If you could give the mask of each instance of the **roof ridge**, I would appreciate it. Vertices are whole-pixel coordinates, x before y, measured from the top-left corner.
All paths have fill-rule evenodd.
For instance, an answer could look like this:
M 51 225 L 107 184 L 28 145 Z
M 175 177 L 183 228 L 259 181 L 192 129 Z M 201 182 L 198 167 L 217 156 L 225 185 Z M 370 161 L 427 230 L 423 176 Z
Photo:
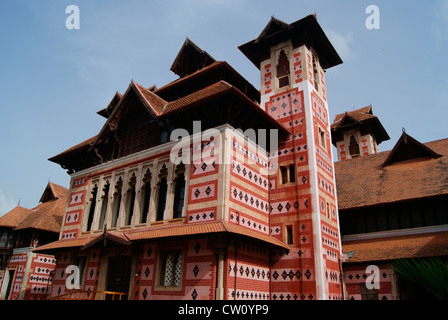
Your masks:
M 39 228 L 35 228 L 34 226 L 38 224 L 43 218 L 43 217 L 47 215 L 47 213 L 51 211 L 56 204 L 56 202 L 61 200 L 61 198 L 56 198 L 43 203 L 42 203 L 32 209 L 34 211 L 29 215 L 18 225 L 14 228 L 16 229 L 20 228 L 20 226 L 26 222 L 33 214 L 34 213 L 38 212 L 38 207 L 42 205 L 43 204 L 51 204 L 51 206 L 47 209 L 45 213 L 40 215 L 32 224 L 33 227 L 29 227 L 30 228 L 41 229 Z

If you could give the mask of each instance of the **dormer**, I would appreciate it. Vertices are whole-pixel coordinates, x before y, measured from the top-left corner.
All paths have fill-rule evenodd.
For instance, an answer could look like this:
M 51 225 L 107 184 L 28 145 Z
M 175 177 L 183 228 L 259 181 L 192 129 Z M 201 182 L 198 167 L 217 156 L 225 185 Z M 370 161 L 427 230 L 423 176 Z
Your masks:
M 383 168 L 394 164 L 399 164 L 425 160 L 434 159 L 442 156 L 431 149 L 418 141 L 407 134 L 405 130 L 403 129 L 402 135 L 382 165 Z

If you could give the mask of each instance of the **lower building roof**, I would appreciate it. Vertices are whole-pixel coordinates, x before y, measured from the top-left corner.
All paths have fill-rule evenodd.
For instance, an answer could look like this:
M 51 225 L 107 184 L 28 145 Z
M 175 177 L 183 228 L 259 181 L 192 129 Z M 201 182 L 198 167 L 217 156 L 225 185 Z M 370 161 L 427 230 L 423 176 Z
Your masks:
M 354 255 L 349 259 L 347 263 L 357 263 L 394 260 L 404 258 L 417 258 L 441 256 L 448 256 L 448 231 L 440 232 L 395 236 L 384 238 L 379 238 L 342 242 L 342 248 L 344 253 L 350 252 L 354 251 Z
M 104 233 L 93 235 L 83 235 L 75 239 L 67 240 L 60 240 L 38 247 L 33 251 L 46 251 L 78 247 L 87 248 L 96 243 L 104 239 L 108 239 L 112 241 L 128 244 L 134 241 L 139 241 L 160 239 L 172 237 L 182 237 L 198 235 L 227 234 L 243 237 L 258 241 L 277 248 L 290 249 L 287 245 L 281 241 L 268 235 L 267 235 L 224 221 L 209 222 L 192 224 L 178 224 L 158 226 L 140 229 L 121 231 L 105 231 Z

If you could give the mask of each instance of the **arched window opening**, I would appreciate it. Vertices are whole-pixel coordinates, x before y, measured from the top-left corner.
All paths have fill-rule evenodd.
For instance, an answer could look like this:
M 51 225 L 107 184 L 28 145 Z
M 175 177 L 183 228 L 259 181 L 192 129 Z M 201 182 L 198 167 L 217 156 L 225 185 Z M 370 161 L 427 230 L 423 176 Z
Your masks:
M 110 186 L 109 182 L 107 182 L 103 189 L 102 203 L 100 215 L 99 224 L 99 229 L 102 229 L 104 226 L 105 217 L 108 204 L 109 192 Z
M 119 213 L 121 204 L 122 192 L 122 182 L 121 177 L 120 177 L 116 184 L 115 188 L 113 204 L 112 218 L 111 225 L 112 228 L 116 226 Z
M 90 206 L 89 211 L 87 224 L 86 231 L 90 231 L 92 226 L 94 215 L 96 204 L 96 200 L 98 188 L 95 184 L 91 194 L 91 198 L 89 199 L 90 203 Z
M 350 139 L 349 148 L 349 152 L 352 158 L 357 157 L 360 155 L 360 151 L 358 142 L 357 142 L 355 137 L 352 135 Z
M 136 194 L 135 186 L 136 184 L 136 179 L 135 174 L 133 174 L 129 182 L 129 188 L 127 192 L 126 214 L 125 219 L 125 225 L 130 225 L 132 221 L 132 218 L 134 209 Z
M 165 166 L 164 165 L 159 175 L 160 179 L 159 186 L 158 198 L 157 209 L 156 221 L 160 221 L 164 219 L 164 213 L 166 205 L 167 189 L 167 170 Z
M 277 67 L 277 75 L 279 86 L 279 88 L 284 87 L 289 85 L 289 78 L 290 68 L 289 61 L 286 54 L 284 50 L 281 50 L 279 55 Z
M 140 216 L 140 223 L 146 223 L 150 204 L 151 192 L 151 174 L 149 170 L 150 169 L 148 169 L 145 174 L 143 181 L 143 185 L 142 190 L 143 194 L 142 195 L 142 201 Z
M 173 211 L 173 218 L 181 218 L 184 204 L 185 188 L 185 165 L 181 164 L 176 169 L 177 176 L 175 184 L 174 198 Z

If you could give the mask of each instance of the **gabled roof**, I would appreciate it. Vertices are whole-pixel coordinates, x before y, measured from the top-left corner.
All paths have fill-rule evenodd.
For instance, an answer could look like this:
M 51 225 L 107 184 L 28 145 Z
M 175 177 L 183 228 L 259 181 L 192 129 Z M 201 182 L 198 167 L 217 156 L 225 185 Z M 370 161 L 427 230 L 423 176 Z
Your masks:
M 292 26 L 272 16 L 269 22 L 268 23 L 257 38 L 256 38 L 255 42 L 259 42 L 260 41 L 264 38 L 266 38 L 279 32 L 281 32 L 292 28 Z
M 289 24 L 272 17 L 259 36 L 255 39 L 238 47 L 256 67 L 260 69 L 260 62 L 269 58 L 270 54 L 270 48 L 281 42 L 291 39 L 294 48 L 304 45 L 311 47 L 316 51 L 323 69 L 327 69 L 342 63 L 342 61 L 338 54 L 328 39 L 317 21 L 315 13 L 290 24 Z
M 253 100 L 260 101 L 260 93 L 256 88 L 234 69 L 225 61 L 215 61 L 209 65 L 195 72 L 171 82 L 153 91 L 159 96 L 170 101 L 176 100 L 221 80 L 227 81 L 237 88 L 251 99 Z M 182 91 L 182 95 L 178 94 Z
M 332 142 L 335 146 L 337 141 L 343 139 L 342 135 L 344 131 L 349 130 L 354 128 L 358 128 L 362 131 L 372 133 L 375 137 L 378 144 L 382 142 L 391 139 L 379 120 L 373 113 L 373 109 L 371 105 L 369 106 L 351 111 L 339 114 L 336 115 L 334 120 L 332 124 L 331 124 Z
M 94 141 L 90 145 L 89 150 L 90 152 L 108 130 L 115 130 L 118 122 L 124 109 L 124 105 L 131 92 L 134 92 L 141 102 L 142 104 L 153 118 L 157 118 L 162 111 L 167 102 L 165 101 L 150 90 L 132 80 L 129 85 L 128 88 L 110 115 L 100 131 L 100 132 L 94 139 Z
M 63 199 L 57 199 L 48 201 L 40 204 L 33 209 L 32 213 L 19 224 L 14 230 L 35 229 L 59 233 L 65 208 L 67 198 L 66 197 Z
M 150 114 L 156 120 L 163 119 L 182 112 L 188 112 L 189 109 L 225 95 L 233 95 L 246 104 L 249 113 L 250 112 L 264 120 L 266 120 L 266 124 L 270 125 L 280 131 L 280 135 L 285 135 L 289 133 L 288 129 L 274 119 L 257 104 L 249 98 L 236 87 L 225 81 L 222 80 L 215 83 L 176 100 L 168 102 L 157 95 L 157 90 L 154 92 L 135 82 L 131 81 L 130 85 L 125 93 L 106 121 L 98 135 L 88 139 L 83 142 L 60 153 L 48 160 L 58 163 L 66 163 L 68 158 L 79 152 L 90 152 L 101 141 L 108 131 L 115 129 L 123 111 L 125 101 L 130 92 L 134 92 Z
M 333 128 L 337 128 L 343 126 L 344 121 L 348 119 L 349 119 L 353 122 L 358 123 L 360 123 L 366 120 L 375 118 L 377 117 L 373 115 L 373 110 L 371 105 L 365 107 L 351 111 L 348 111 L 344 113 L 338 114 L 336 115 L 332 125 L 330 126 Z
M 49 182 L 40 200 L 42 203 L 32 209 L 32 211 L 14 230 L 35 229 L 59 233 L 63 217 L 68 196 L 68 189 L 59 185 Z
M 402 135 L 382 165 L 384 167 L 392 164 L 406 161 L 410 161 L 418 159 L 429 158 L 435 159 L 441 157 L 441 155 L 435 152 L 428 147 L 406 134 L 404 129 Z
M 409 161 L 396 162 L 390 165 L 382 166 L 393 151 L 382 152 L 352 159 L 335 162 L 335 172 L 338 197 L 338 206 L 340 210 L 351 209 L 422 198 L 444 195 L 448 195 L 448 151 L 448 139 L 443 139 L 422 144 L 425 148 L 429 148 L 435 154 L 441 155 L 438 157 L 415 158 Z
M 189 75 L 215 62 L 215 59 L 212 57 L 205 51 L 201 49 L 192 41 L 187 37 L 172 65 L 170 70 L 181 77 L 181 78 Z
M 31 229 L 35 229 L 59 233 L 65 208 L 66 203 L 68 196 L 68 189 L 56 184 L 49 182 L 46 187 L 44 192 L 40 200 L 41 203 L 33 209 L 29 209 L 18 206 L 0 218 L 0 226 L 7 227 L 11 227 L 15 230 Z
M 98 114 L 106 118 L 108 118 L 120 100 L 122 96 L 122 94 L 121 94 L 117 91 L 111 100 L 107 107 L 97 112 L 97 114 Z
M 18 226 L 22 221 L 32 213 L 32 210 L 17 205 L 16 207 L 2 216 L 0 218 L 0 227 L 7 227 L 14 228 Z
M 68 192 L 67 188 L 61 186 L 51 182 L 48 182 L 48 183 L 39 201 L 41 203 L 57 199 L 58 198 L 62 198 L 67 196 L 67 192 Z
M 81 250 L 84 250 L 98 243 L 102 242 L 102 245 L 105 246 L 109 240 L 115 243 L 122 245 L 130 245 L 131 243 L 124 233 L 120 232 L 113 231 L 109 231 L 103 230 L 105 231 L 101 234 L 91 239 L 82 246 Z

